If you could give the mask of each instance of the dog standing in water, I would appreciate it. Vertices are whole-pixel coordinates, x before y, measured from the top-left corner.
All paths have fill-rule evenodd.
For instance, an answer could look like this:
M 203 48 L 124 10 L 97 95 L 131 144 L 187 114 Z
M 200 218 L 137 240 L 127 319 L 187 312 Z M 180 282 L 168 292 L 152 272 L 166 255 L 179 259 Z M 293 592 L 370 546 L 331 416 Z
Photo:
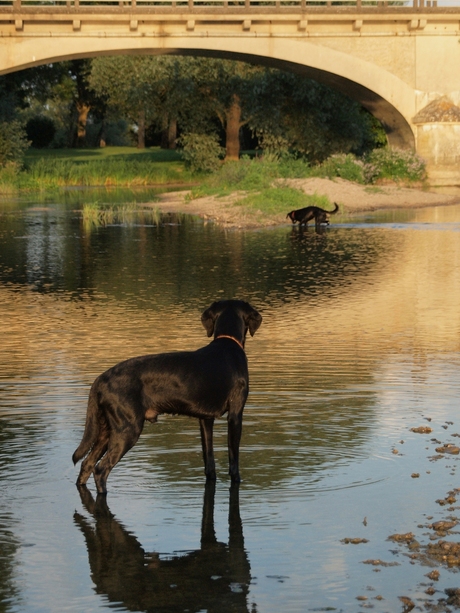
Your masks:
M 308 225 L 308 222 L 314 219 L 316 231 L 323 224 L 329 225 L 329 216 L 338 212 L 339 208 L 338 204 L 334 202 L 334 209 L 331 211 L 326 210 L 316 206 L 310 206 L 289 212 L 286 217 L 290 218 L 293 224 L 298 223 L 301 228 L 303 224 L 307 229 Z
M 253 336 L 261 324 L 263 318 L 250 304 L 240 300 L 224 300 L 212 304 L 202 315 L 201 320 L 208 337 L 214 336 L 213 341 L 201 349 L 136 357 L 119 363 L 97 377 L 90 390 L 85 429 L 82 440 L 72 457 L 74 464 L 84 458 L 77 482 L 77 486 L 84 486 L 93 472 L 98 494 L 105 494 L 107 479 L 111 470 L 138 440 L 146 420 L 153 422 L 163 413 L 192 416 L 199 419 L 206 479 L 216 480 L 213 446 L 213 425 L 215 419 L 228 413 L 228 440 L 229 472 L 232 482 L 239 482 L 239 446 L 241 437 L 243 410 L 248 395 L 249 383 L 247 360 L 244 348 L 247 331 Z

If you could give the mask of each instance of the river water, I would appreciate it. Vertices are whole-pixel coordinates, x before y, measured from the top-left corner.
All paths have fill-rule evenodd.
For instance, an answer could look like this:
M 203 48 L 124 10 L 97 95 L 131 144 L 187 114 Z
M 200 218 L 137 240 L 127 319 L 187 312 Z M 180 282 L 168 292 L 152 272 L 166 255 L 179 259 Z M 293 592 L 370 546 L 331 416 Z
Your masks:
M 288 226 L 257 231 L 228 231 L 189 217 L 138 218 L 101 227 L 84 224 L 79 210 L 84 194 L 70 198 L 2 203 L 0 213 L 0 319 L 2 346 L 0 371 L 0 610 L 7 612 L 92 612 L 101 611 L 294 613 L 308 611 L 403 611 L 405 597 L 420 610 L 456 609 L 445 590 L 460 587 L 459 567 L 430 555 L 428 545 L 442 538 L 432 523 L 460 518 L 455 489 L 460 486 L 456 445 L 460 445 L 460 206 L 449 206 L 336 219 L 323 235 L 294 231 Z M 246 342 L 251 388 L 245 412 L 241 450 L 241 487 L 232 489 L 227 475 L 225 419 L 215 425 L 215 441 L 218 479 L 215 488 L 205 486 L 197 421 L 181 417 L 160 417 L 158 423 L 146 425 L 140 440 L 109 476 L 107 501 L 96 501 L 93 481 L 82 498 L 74 484 L 79 470 L 70 459 L 82 436 L 89 388 L 95 377 L 109 366 L 134 355 L 197 348 L 209 342 L 200 323 L 200 313 L 216 299 L 231 297 L 247 300 L 263 314 L 262 328 Z M 460 541 L 454 525 L 443 539 Z M 413 533 L 413 538 L 394 539 L 389 536 Z M 413 432 L 423 426 L 432 432 Z M 439 570 L 439 580 L 428 573 Z

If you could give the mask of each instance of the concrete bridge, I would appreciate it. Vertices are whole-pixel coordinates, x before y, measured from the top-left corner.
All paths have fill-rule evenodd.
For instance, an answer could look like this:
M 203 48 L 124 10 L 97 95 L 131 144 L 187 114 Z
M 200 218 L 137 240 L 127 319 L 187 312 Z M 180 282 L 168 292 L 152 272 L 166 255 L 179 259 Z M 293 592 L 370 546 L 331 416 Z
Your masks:
M 131 0 L 56 0 L 49 2 L 34 0 L 0 0 L 0 74 L 38 65 L 67 59 L 116 54 L 176 54 L 205 55 L 260 63 L 297 72 L 334 87 L 358 101 L 383 123 L 391 146 L 414 149 L 426 160 L 430 181 L 439 185 L 460 185 L 460 0 L 448 0 L 452 4 L 438 6 L 436 0 L 415 0 L 411 3 L 361 0 Z

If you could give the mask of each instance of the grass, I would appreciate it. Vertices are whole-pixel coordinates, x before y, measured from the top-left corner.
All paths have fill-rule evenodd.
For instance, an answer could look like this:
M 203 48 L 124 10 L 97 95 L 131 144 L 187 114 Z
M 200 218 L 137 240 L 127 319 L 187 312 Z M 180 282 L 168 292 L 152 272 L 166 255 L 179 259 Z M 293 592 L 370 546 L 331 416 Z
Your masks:
M 108 204 L 104 205 L 97 203 L 87 203 L 83 205 L 82 214 L 83 224 L 86 230 L 90 230 L 101 226 L 105 226 L 109 224 L 127 224 L 135 222 L 158 224 L 161 217 L 160 211 L 156 209 L 140 208 L 134 203 L 119 205 Z
M 281 214 L 285 215 L 287 211 L 301 208 L 309 206 L 319 206 L 323 208 L 330 208 L 331 202 L 327 196 L 315 194 L 311 195 L 306 194 L 300 190 L 290 187 L 280 186 L 266 188 L 259 192 L 251 193 L 236 202 L 234 206 L 240 206 L 251 212 L 263 211 L 264 215 L 274 216 Z
M 19 191 L 40 191 L 57 189 L 72 186 L 96 186 L 141 187 L 177 184 L 183 185 L 195 182 L 196 178 L 185 166 L 179 154 L 175 151 L 152 148 L 146 150 L 124 147 L 107 147 L 103 148 L 78 150 L 73 149 L 51 150 L 29 150 L 26 155 L 23 170 L 7 168 L 0 170 L 0 192 L 6 195 Z
M 327 196 L 309 195 L 298 189 L 283 185 L 282 178 L 302 178 L 314 176 L 314 171 L 302 160 L 290 160 L 280 161 L 246 158 L 239 161 L 226 163 L 215 173 L 204 179 L 200 185 L 192 189 L 192 198 L 212 195 L 222 197 L 236 191 L 240 191 L 246 193 L 233 204 L 246 209 L 248 213 L 255 214 L 262 211 L 264 215 L 275 216 L 281 214 L 285 215 L 287 210 L 291 210 L 313 205 L 327 208 L 331 203 Z
M 304 178 L 312 175 L 311 168 L 302 160 L 291 160 L 286 162 L 268 161 L 258 158 L 253 159 L 243 158 L 237 162 L 227 162 L 216 172 L 202 180 L 199 186 L 192 189 L 192 197 L 199 197 L 209 195 L 224 196 L 236 191 L 257 191 L 269 189 L 276 180 L 284 178 Z

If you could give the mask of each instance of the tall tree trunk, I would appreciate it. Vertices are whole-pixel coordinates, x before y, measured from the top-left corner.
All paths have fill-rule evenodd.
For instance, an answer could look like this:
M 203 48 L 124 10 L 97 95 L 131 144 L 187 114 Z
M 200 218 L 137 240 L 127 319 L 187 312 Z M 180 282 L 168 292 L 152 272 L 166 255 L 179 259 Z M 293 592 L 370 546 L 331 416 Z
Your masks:
M 78 113 L 77 122 L 77 128 L 76 147 L 84 147 L 86 144 L 86 128 L 88 115 L 91 108 L 89 104 L 83 101 L 78 100 L 76 103 L 77 113 Z
M 177 130 L 177 119 L 170 119 L 165 122 L 166 124 L 162 130 L 161 139 L 161 148 L 166 149 L 172 150 L 176 148 Z
M 104 148 L 106 145 L 106 137 L 105 124 L 105 120 L 103 119 L 101 123 L 101 125 L 97 138 L 97 142 L 100 148 Z
M 145 110 L 141 110 L 140 112 L 139 110 L 138 121 L 138 141 L 137 148 L 142 149 L 146 148 L 145 147 L 145 133 L 146 129 L 145 120 Z
M 240 140 L 239 136 L 241 124 L 241 115 L 242 113 L 239 95 L 233 94 L 230 107 L 226 110 L 226 152 L 225 161 L 234 160 L 238 160 L 240 151 Z

